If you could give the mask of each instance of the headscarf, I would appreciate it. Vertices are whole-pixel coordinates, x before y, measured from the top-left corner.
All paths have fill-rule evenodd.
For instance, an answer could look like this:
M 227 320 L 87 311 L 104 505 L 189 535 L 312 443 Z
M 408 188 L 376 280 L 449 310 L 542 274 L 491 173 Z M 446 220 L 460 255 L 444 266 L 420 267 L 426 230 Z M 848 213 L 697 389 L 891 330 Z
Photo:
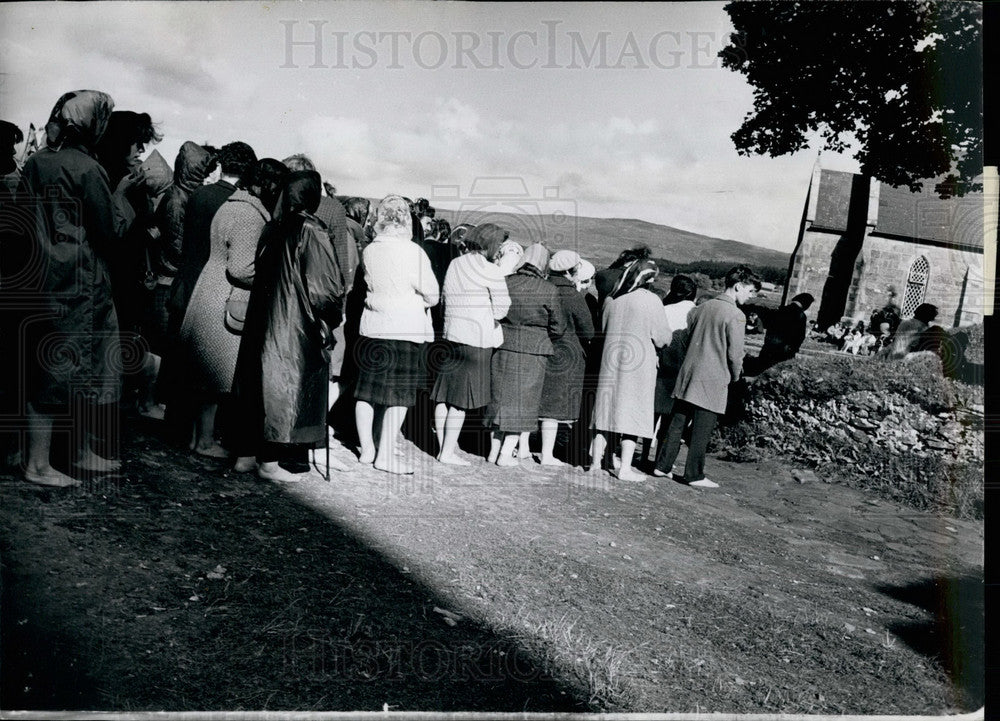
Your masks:
M 522 246 L 515 241 L 507 239 L 501 243 L 494 259 L 495 264 L 500 268 L 504 275 L 511 275 L 519 264 L 524 252 Z
M 374 230 L 377 235 L 391 227 L 406 229 L 412 229 L 413 220 L 409 205 L 403 197 L 396 195 L 387 195 L 378 205 L 375 216 Z
M 549 250 L 542 243 L 534 243 L 525 250 L 521 262 L 521 266 L 530 265 L 540 272 L 544 272 L 547 266 L 550 254 Z
M 581 259 L 575 275 L 576 280 L 579 282 L 584 282 L 592 279 L 596 273 L 596 269 L 594 265 L 585 259 Z
M 115 103 L 108 94 L 99 91 L 87 90 L 79 90 L 63 94 L 57 101 L 51 113 L 46 128 L 47 144 L 49 148 L 58 149 L 70 134 L 70 140 L 90 149 L 98 142 L 105 132 Z
M 611 291 L 608 295 L 608 299 L 620 297 L 637 289 L 649 286 L 656 279 L 658 272 L 658 267 L 654 261 L 646 259 L 644 260 L 636 260 L 629 263 Z

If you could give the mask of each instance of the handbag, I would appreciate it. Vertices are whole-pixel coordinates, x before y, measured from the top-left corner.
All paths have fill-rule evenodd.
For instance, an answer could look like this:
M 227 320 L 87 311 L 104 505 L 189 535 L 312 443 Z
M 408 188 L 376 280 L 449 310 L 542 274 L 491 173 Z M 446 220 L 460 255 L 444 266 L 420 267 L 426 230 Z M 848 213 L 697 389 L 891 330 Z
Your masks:
M 224 324 L 227 330 L 237 335 L 241 335 L 243 331 L 244 327 L 248 303 L 247 299 L 238 298 L 230 296 L 227 300 L 225 305 Z

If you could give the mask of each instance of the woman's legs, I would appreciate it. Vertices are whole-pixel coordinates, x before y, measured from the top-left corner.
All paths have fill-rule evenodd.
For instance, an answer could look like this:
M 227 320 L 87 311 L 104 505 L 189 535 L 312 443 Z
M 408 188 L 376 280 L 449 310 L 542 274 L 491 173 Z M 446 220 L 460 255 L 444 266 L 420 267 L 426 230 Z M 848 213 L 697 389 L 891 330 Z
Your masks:
M 590 451 L 591 464 L 589 470 L 594 471 L 600 470 L 607 445 L 607 439 L 603 432 L 595 430 L 595 434 L 591 442 Z
M 541 426 L 541 451 L 540 462 L 542 465 L 559 466 L 564 465 L 563 462 L 555 458 L 553 454 L 558 430 L 558 421 L 553 419 L 544 418 L 540 420 Z
M 637 444 L 637 439 L 633 436 L 623 436 L 621 443 L 621 464 L 616 476 L 621 480 L 636 481 L 645 480 L 645 475 L 636 471 L 632 466 L 633 457 Z
M 215 419 L 218 408 L 218 403 L 202 403 L 195 424 L 195 440 L 193 450 L 200 455 L 217 458 L 227 458 L 229 454 L 223 447 L 216 442 L 214 437 L 215 429 Z
M 437 460 L 441 462 L 454 465 L 467 466 L 471 464 L 457 455 L 458 443 L 458 438 L 464 423 L 466 411 L 456 407 L 450 407 L 439 403 L 435 411 L 436 421 L 442 406 L 447 410 L 444 420 L 438 424 L 438 432 L 441 439 L 441 448 Z
M 530 439 L 530 432 L 520 432 L 518 438 L 518 448 L 517 457 L 520 459 L 527 459 L 531 458 L 530 447 L 529 443 Z
M 76 457 L 73 465 L 81 470 L 93 473 L 105 473 L 118 471 L 121 467 L 121 461 L 103 457 L 94 451 L 94 447 L 102 447 L 99 437 L 94 433 L 95 429 L 103 430 L 105 434 L 115 434 L 119 432 L 116 427 L 118 407 L 108 404 L 86 403 L 81 408 L 81 413 L 75 417 L 76 427 L 74 431 Z M 106 435 L 104 441 L 110 440 Z
M 435 433 L 438 445 L 439 456 L 444 447 L 445 439 L 445 430 L 449 409 L 448 405 L 442 402 L 435 404 L 434 413 L 434 419 Z
M 413 473 L 413 468 L 396 454 L 397 439 L 408 409 L 404 406 L 390 406 L 385 409 L 379 439 L 378 449 L 374 463 L 376 469 L 392 473 L 403 474 Z
M 515 455 L 515 451 L 520 439 L 520 434 L 516 433 L 508 433 L 503 436 L 503 440 L 496 462 L 497 466 L 508 467 L 519 465 L 519 459 Z
M 27 406 L 28 432 L 28 450 L 25 468 L 25 476 L 27 480 L 37 484 L 61 487 L 67 487 L 79 485 L 80 481 L 55 470 L 50 464 L 50 455 L 53 420 L 51 416 L 37 412 L 30 402 Z
M 501 442 L 503 438 L 503 434 L 498 431 L 493 431 L 490 436 L 490 450 L 487 459 L 487 463 L 494 463 L 498 460 L 501 448 Z
M 373 432 L 374 419 L 375 413 L 373 405 L 364 400 L 358 400 L 355 409 L 355 417 L 360 446 L 359 462 L 367 464 L 373 463 L 376 455 Z

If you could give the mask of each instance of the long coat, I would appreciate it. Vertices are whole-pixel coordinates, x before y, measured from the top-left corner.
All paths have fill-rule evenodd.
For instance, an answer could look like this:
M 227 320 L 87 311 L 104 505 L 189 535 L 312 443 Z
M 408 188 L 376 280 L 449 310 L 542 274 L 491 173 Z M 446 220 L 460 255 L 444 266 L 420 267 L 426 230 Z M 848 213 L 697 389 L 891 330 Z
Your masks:
M 576 420 L 580 414 L 584 372 L 586 365 L 584 346 L 593 338 L 595 331 L 590 310 L 583 296 L 576 288 L 573 282 L 564 277 L 556 277 L 550 279 L 558 292 L 567 331 L 553 342 L 553 353 L 548 360 L 539 413 L 540 417 L 561 420 Z
M 111 403 L 119 398 L 122 366 L 118 326 L 107 262 L 117 251 L 135 215 L 130 206 L 110 189 L 105 171 L 85 149 L 75 147 L 64 147 L 58 150 L 44 149 L 32 155 L 24 166 L 22 180 L 25 190 L 35 198 L 36 220 L 35 239 L 43 265 L 42 288 L 53 314 L 29 331 L 38 331 L 28 342 L 37 349 L 37 361 L 32 378 L 31 396 L 35 403 L 65 405 L 75 393 L 86 394 L 99 403 Z
M 553 340 L 565 333 L 565 321 L 557 289 L 541 277 L 540 272 L 532 266 L 524 265 L 514 274 L 506 278 L 510 307 L 505 317 L 500 322 L 503 334 L 503 342 L 493 355 L 491 366 L 493 388 L 492 399 L 486 411 L 487 422 L 503 432 L 516 433 L 531 431 L 537 427 L 538 414 L 548 357 L 553 354 Z
M 185 384 L 194 391 L 213 394 L 227 393 L 231 390 L 240 342 L 239 329 L 226 324 L 227 306 L 241 309 L 233 314 L 243 320 L 253 281 L 255 256 L 259 239 L 270 215 L 258 198 L 242 188 L 230 196 L 216 214 L 211 226 L 211 244 L 210 255 L 194 287 L 180 331 L 180 341 L 184 348 L 186 368 Z
M 643 287 L 615 298 L 605 300 L 602 319 L 604 341 L 595 406 L 591 426 L 597 430 L 647 438 L 652 437 L 654 426 L 654 399 L 658 358 L 657 350 L 670 339 L 670 329 L 663 311 L 662 301 L 652 292 Z
M 191 195 L 185 208 L 183 239 L 180 262 L 176 276 L 172 285 L 168 308 L 170 313 L 172 329 L 179 329 L 196 281 L 210 254 L 210 232 L 212 220 L 227 198 L 235 192 L 236 187 L 229 182 L 220 180 L 216 183 L 198 188 Z
M 328 405 L 328 370 L 333 329 L 341 322 L 344 292 L 342 276 L 326 227 L 310 212 L 318 205 L 320 182 L 317 172 L 300 171 L 289 174 L 274 219 L 267 225 L 260 242 L 255 263 L 256 272 L 240 349 L 234 386 L 238 412 L 256 425 L 255 440 L 286 444 L 315 444 L 325 440 Z
M 721 415 L 726 412 L 729 384 L 739 379 L 742 371 L 746 317 L 730 296 L 722 294 L 703 303 L 692 310 L 689 316 L 690 331 L 686 355 L 678 373 L 674 388 L 673 397 Z

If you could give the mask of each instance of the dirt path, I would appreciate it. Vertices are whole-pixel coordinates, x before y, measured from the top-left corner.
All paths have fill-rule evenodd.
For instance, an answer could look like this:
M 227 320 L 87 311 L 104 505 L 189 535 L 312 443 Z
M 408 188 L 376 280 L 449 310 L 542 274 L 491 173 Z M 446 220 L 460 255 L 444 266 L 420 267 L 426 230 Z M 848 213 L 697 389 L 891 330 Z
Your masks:
M 221 472 L 141 434 L 129 444 L 128 482 L 59 498 L 12 479 L 3 483 L 4 661 L 22 665 L 16 682 L 4 681 L 5 707 L 45 707 L 54 690 L 23 691 L 27 662 L 39 679 L 70 674 L 96 682 L 93 693 L 55 697 L 68 707 L 200 708 L 446 709 L 550 710 L 587 708 L 690 711 L 933 714 L 975 709 L 982 701 L 982 525 L 918 513 L 807 474 L 801 483 L 781 463 L 736 464 L 710 459 L 710 473 L 723 487 L 705 492 L 669 481 L 623 484 L 608 476 L 527 464 L 512 473 L 478 462 L 470 468 L 443 467 L 420 455 L 415 477 L 391 477 L 368 468 L 280 487 Z M 73 668 L 18 653 L 33 629 L 45 627 L 78 663 Z M 491 668 L 469 692 L 469 668 Z M 280 685 L 273 681 L 275 663 L 285 670 Z

